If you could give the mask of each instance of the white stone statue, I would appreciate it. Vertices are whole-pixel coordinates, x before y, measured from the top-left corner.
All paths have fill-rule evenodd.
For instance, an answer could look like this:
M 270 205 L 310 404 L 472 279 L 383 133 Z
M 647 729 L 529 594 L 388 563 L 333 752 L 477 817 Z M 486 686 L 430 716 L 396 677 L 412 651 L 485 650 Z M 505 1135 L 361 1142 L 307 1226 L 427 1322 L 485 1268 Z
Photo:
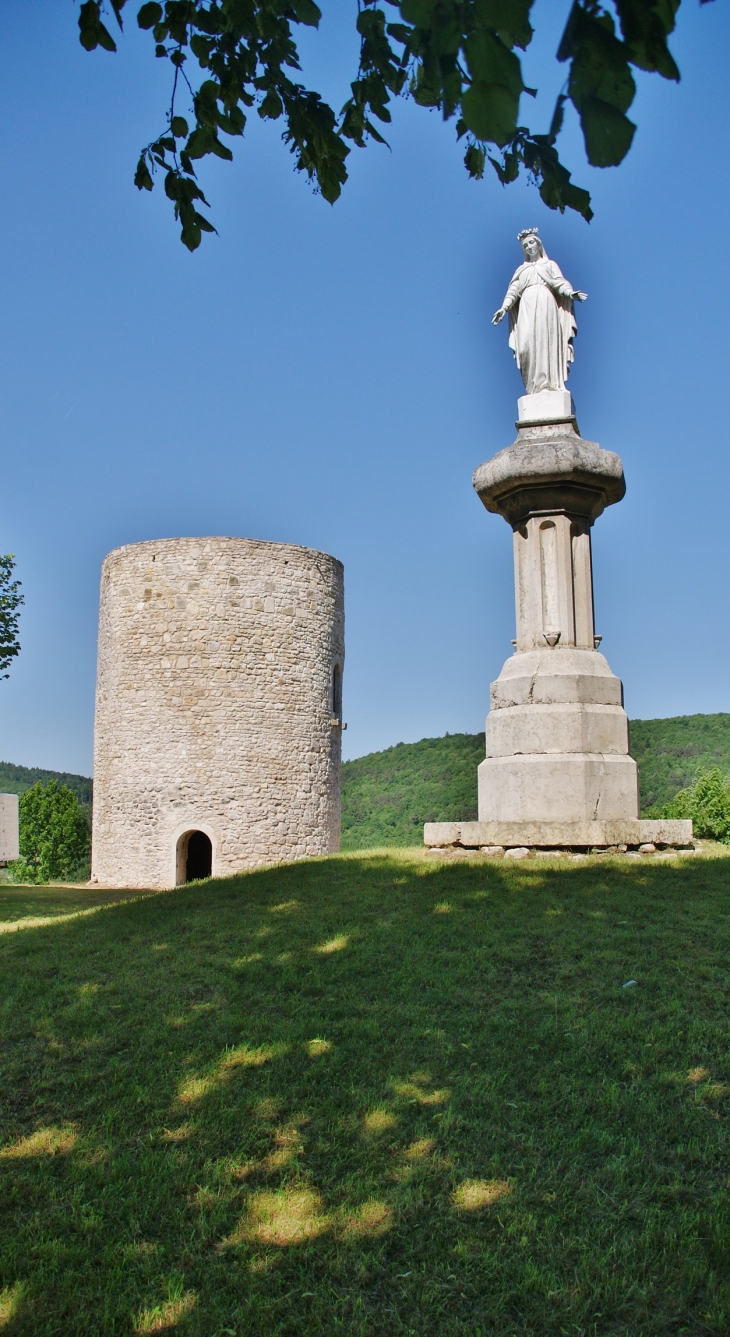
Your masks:
M 574 355 L 573 342 L 577 327 L 573 311 L 573 301 L 586 301 L 587 294 L 573 289 L 564 277 L 558 265 L 548 258 L 535 227 L 518 233 L 518 237 L 525 255 L 525 262 L 516 270 L 501 306 L 493 318 L 493 324 L 498 324 L 508 312 L 510 319 L 510 346 L 513 350 L 528 396 L 546 390 L 555 391 L 563 390 Z

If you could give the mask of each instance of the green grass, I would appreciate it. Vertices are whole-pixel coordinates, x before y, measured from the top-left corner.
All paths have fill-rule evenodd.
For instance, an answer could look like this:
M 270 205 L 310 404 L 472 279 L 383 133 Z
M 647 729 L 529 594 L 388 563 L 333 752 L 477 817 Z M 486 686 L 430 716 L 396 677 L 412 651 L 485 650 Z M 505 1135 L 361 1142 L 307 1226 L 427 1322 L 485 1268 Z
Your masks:
M 0 937 L 0 1092 L 0 1331 L 3 1337 L 87 1337 L 163 1331 L 206 1337 L 347 1333 L 362 1337 L 437 1333 L 470 1337 L 727 1333 L 730 1328 L 728 1157 L 730 865 L 725 858 L 498 862 L 467 858 L 443 861 L 412 851 L 337 857 L 190 887 Z
M 97 889 L 88 890 L 84 887 L 59 885 L 41 886 L 2 884 L 0 888 L 0 926 L 13 922 L 19 923 L 29 918 L 56 917 L 95 907 L 113 904 L 132 898 L 134 894 L 127 891 L 105 891 Z

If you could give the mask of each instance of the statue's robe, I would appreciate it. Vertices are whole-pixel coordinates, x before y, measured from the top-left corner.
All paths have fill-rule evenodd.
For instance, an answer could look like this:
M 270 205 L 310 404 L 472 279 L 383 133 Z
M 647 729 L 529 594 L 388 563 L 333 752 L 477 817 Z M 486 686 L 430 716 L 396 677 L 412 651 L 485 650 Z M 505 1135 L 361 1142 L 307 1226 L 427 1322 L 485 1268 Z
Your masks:
M 557 264 L 546 257 L 524 263 L 515 272 L 502 305 L 510 316 L 510 346 L 513 350 L 527 393 L 564 389 L 573 355 L 573 339 L 577 330 L 571 297 L 572 287 L 564 278 Z

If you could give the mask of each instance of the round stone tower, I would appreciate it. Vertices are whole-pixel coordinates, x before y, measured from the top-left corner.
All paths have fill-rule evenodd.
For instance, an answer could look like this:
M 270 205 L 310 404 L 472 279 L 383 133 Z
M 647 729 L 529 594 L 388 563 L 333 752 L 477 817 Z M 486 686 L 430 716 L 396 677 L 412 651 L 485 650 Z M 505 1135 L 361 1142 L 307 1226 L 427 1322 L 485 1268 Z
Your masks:
M 335 852 L 339 847 L 344 613 L 343 564 L 327 554 L 297 546 L 232 538 L 181 538 L 127 545 L 110 553 L 102 567 L 96 704 L 92 881 L 108 886 L 167 888 L 205 875 L 222 876 L 280 861 Z

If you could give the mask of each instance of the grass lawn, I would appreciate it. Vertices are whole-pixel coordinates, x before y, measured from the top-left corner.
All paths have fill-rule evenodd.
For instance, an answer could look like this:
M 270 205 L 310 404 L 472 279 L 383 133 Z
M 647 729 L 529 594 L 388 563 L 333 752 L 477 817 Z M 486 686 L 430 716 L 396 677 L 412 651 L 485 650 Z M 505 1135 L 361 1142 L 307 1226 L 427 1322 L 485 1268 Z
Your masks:
M 91 909 L 130 900 L 135 896 L 135 892 L 88 889 L 83 886 L 66 884 L 35 886 L 24 884 L 0 883 L 0 933 L 19 926 L 28 920 L 53 919 Z
M 518 1337 L 728 1333 L 730 1329 L 730 1144 L 730 861 L 724 858 L 497 862 L 475 859 L 440 861 L 414 850 L 335 857 L 190 887 L 0 937 L 0 1335 L 43 1337 L 172 1332 L 184 1337 L 343 1333 L 373 1337 L 411 1333 Z M 1 888 L 9 919 L 37 913 L 38 889 Z M 58 914 L 64 896 L 54 888 L 45 893 Z

